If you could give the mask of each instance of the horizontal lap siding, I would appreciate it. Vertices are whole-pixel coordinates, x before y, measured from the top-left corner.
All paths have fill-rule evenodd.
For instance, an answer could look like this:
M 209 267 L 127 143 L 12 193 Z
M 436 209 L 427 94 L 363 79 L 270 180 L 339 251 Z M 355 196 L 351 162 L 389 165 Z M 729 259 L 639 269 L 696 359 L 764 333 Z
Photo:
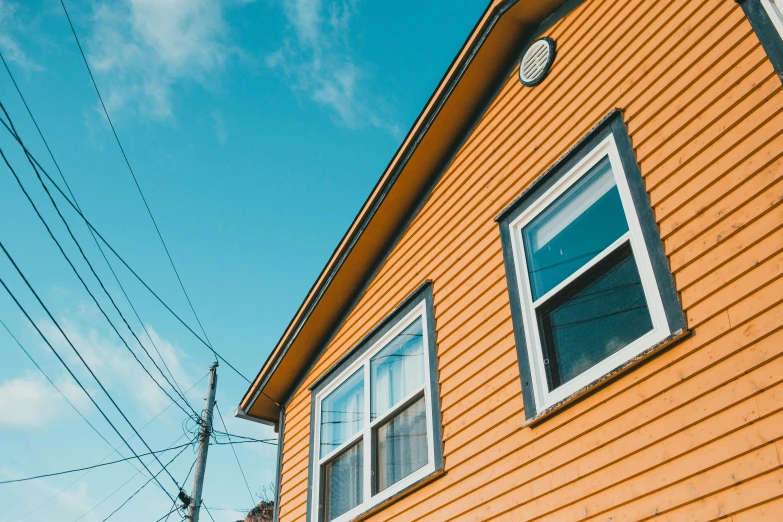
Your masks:
M 586 1 L 547 32 L 558 43 L 558 55 L 550 75 L 542 85 L 529 90 L 510 77 L 288 406 L 283 455 L 281 521 L 303 521 L 306 515 L 310 405 L 309 386 L 426 278 L 433 281 L 446 475 L 371 517 L 377 521 L 622 520 L 774 520 L 783 507 L 783 174 L 783 88 L 740 7 L 728 0 Z M 614 107 L 622 107 L 692 336 L 534 428 L 520 428 L 524 414 L 500 241 L 494 216 Z

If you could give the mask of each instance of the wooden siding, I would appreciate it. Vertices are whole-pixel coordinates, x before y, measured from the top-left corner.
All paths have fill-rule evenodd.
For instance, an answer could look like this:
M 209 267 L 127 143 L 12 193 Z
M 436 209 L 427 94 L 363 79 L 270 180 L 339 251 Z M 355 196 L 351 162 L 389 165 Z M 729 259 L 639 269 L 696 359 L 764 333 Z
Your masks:
M 735 521 L 780 520 L 783 505 L 783 209 L 783 88 L 740 7 L 731 0 L 612 1 L 588 0 L 546 32 L 558 42 L 558 55 L 548 79 L 535 89 L 524 88 L 514 76 L 509 79 L 288 406 L 284 436 L 280 520 L 286 522 L 306 520 L 310 397 L 307 387 L 425 279 L 433 280 L 446 475 L 372 516 L 371 521 L 496 521 L 647 520 L 704 521 L 730 517 Z M 522 428 L 524 413 L 498 229 L 493 217 L 614 107 L 622 108 L 690 327 L 693 335 L 534 428 Z

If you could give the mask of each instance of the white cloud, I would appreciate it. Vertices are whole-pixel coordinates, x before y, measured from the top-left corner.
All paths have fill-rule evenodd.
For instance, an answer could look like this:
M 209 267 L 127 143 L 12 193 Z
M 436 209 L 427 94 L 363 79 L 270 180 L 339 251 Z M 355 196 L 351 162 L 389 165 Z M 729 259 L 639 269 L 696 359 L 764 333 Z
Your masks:
M 42 70 L 41 66 L 35 63 L 27 56 L 14 34 L 24 30 L 18 16 L 19 4 L 5 0 L 0 0 L 0 50 L 7 61 L 15 62 L 22 67 L 29 70 Z
M 4 381 L 0 385 L 0 428 L 39 428 L 58 420 L 72 411 L 63 398 L 46 379 L 38 374 L 28 373 L 23 376 Z M 73 381 L 64 378 L 56 384 L 65 396 L 84 414 L 88 408 L 89 400 Z
M 350 44 L 351 23 L 357 12 L 357 0 L 283 0 L 282 8 L 294 36 L 285 39 L 281 48 L 266 57 L 268 67 L 281 71 L 291 82 L 294 89 L 305 93 L 314 101 L 331 109 L 342 124 L 355 128 L 370 126 L 384 130 L 398 138 L 402 129 L 388 117 L 389 109 L 380 97 L 370 95 L 366 70 L 358 62 Z
M 81 306 L 82 310 L 77 318 L 65 318 L 57 320 L 67 336 L 107 389 L 115 396 L 130 399 L 147 414 L 156 414 L 170 403 L 169 399 L 135 360 L 113 331 L 102 322 L 104 318 L 92 318 L 88 306 Z M 93 382 L 66 340 L 52 322 L 43 321 L 38 325 L 58 351 L 63 356 L 85 385 L 97 386 Z M 162 356 L 178 383 L 185 388 L 192 382 L 181 361 L 186 358 L 183 353 L 169 342 L 161 338 L 153 329 L 148 327 L 150 334 Z M 150 372 L 172 397 L 176 397 L 175 393 L 139 347 L 135 339 L 129 334 L 124 334 L 127 342 Z M 143 331 L 135 332 L 163 372 L 168 373 Z M 101 324 L 101 330 L 93 324 Z
M 228 41 L 228 28 L 223 15 L 222 0 L 123 0 L 98 3 L 93 14 L 93 29 L 89 42 L 89 59 L 93 68 L 100 78 L 110 110 L 129 109 L 162 118 L 172 116 L 172 93 L 179 84 L 190 81 L 206 83 L 216 71 L 221 69 L 233 50 Z
M 62 486 L 40 481 L 33 481 L 9 486 L 11 490 L 7 496 L 15 501 L 10 506 L 20 514 L 19 519 L 8 513 L 2 515 L 12 518 L 0 518 L 0 522 L 22 522 L 22 520 L 47 520 L 52 518 L 51 513 L 57 513 L 56 520 L 73 520 L 87 512 L 97 502 L 91 494 L 89 485 L 83 481 L 79 481 L 63 491 Z M 0 477 L 7 478 L 13 478 L 26 474 L 23 470 L 11 469 L 0 469 Z M 93 512 L 81 519 L 87 522 L 93 522 L 99 520 Z

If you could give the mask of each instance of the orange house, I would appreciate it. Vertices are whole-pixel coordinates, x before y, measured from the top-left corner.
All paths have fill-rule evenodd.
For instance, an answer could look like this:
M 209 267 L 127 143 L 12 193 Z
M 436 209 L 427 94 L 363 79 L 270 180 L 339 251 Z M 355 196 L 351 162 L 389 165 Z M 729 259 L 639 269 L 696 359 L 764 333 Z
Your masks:
M 783 0 L 492 0 L 240 404 L 237 415 L 275 425 L 280 433 L 276 519 L 283 522 L 408 521 L 636 521 L 783 520 L 783 31 Z

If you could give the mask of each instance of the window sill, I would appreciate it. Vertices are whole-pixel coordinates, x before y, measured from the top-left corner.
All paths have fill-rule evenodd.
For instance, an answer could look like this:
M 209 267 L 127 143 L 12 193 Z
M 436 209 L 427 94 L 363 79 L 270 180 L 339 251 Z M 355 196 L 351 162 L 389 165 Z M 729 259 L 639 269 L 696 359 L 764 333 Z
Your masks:
M 356 522 L 365 520 L 382 510 L 399 501 L 428 484 L 446 475 L 445 469 L 439 469 L 417 481 L 395 495 L 351 519 L 351 522 Z
M 689 335 L 691 331 L 683 328 L 676 331 L 660 342 L 649 348 L 624 364 L 575 392 L 570 396 L 543 410 L 533 417 L 525 421 L 519 428 L 531 428 L 535 427 L 550 417 L 554 416 L 607 383 L 624 374 L 634 367 L 652 356 L 656 355 L 665 349 Z

